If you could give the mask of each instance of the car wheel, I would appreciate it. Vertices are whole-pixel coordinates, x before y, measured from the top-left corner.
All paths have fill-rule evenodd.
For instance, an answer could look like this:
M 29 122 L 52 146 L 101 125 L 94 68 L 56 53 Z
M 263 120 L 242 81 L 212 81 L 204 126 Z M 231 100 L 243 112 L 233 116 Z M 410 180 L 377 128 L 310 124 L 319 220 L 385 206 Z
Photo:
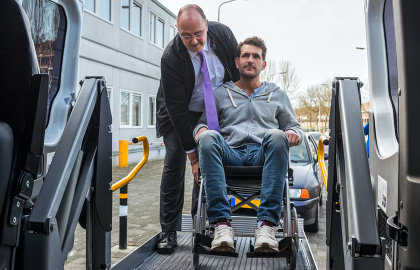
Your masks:
M 319 207 L 318 205 L 316 211 L 315 222 L 313 224 L 309 225 L 305 225 L 304 227 L 305 231 L 310 232 L 318 232 L 319 228 Z

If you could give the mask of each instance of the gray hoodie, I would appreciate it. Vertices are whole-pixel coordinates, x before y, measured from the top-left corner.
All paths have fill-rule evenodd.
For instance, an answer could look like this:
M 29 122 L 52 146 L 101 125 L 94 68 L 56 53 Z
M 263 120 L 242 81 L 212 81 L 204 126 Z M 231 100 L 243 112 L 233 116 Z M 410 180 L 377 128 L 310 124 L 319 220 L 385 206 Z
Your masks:
M 254 143 L 261 144 L 264 135 L 269 129 L 294 130 L 299 136 L 299 145 L 303 137 L 303 133 L 297 120 L 294 110 L 286 93 L 273 83 L 267 83 L 264 89 L 252 98 L 251 98 L 243 91 L 231 82 L 228 82 L 214 90 L 214 93 L 221 133 L 227 144 L 233 147 L 238 147 L 245 144 Z M 201 127 L 206 127 L 206 117 L 204 112 L 194 130 L 194 136 Z

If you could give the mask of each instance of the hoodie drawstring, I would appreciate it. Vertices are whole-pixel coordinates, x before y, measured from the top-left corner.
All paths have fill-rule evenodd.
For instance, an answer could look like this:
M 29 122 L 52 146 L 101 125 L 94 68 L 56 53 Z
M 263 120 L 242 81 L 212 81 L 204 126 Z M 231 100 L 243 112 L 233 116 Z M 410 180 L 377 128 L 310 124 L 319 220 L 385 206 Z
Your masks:
M 269 95 L 268 100 L 267 98 L 267 102 L 268 104 L 271 100 L 271 98 L 273 93 L 272 91 Z
M 232 95 L 229 89 L 227 88 L 226 88 L 228 95 L 232 104 L 235 109 L 237 106 L 234 100 L 233 99 Z

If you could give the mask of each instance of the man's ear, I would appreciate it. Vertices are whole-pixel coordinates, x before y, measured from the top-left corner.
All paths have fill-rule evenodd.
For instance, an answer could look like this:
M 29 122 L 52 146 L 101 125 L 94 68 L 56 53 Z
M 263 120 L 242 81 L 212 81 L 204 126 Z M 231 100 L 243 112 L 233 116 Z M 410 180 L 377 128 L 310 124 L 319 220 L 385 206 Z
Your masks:
M 268 61 L 264 60 L 262 70 L 264 70 L 266 68 L 267 62 Z
M 208 30 L 208 19 L 206 19 L 206 28 L 205 26 L 207 32 Z
M 235 59 L 235 63 L 238 70 L 239 68 L 239 59 L 237 56 Z

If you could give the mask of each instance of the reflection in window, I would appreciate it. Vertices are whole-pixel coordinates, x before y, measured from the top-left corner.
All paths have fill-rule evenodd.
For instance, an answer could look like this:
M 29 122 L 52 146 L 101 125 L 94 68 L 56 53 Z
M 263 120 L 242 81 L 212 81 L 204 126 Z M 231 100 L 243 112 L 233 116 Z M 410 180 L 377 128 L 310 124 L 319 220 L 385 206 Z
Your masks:
M 99 5 L 99 16 L 109 21 L 111 21 L 111 0 L 98 0 L 99 2 L 98 7 Z
M 120 100 L 120 125 L 129 125 L 129 93 L 125 92 L 121 92 Z
M 27 13 L 31 28 L 32 37 L 35 47 L 40 73 L 47 73 L 49 76 L 49 88 L 47 108 L 47 119 L 49 119 L 49 115 L 52 103 L 59 89 L 62 57 L 64 46 L 64 38 L 67 24 L 64 11 L 62 7 L 50 1 L 44 0 L 24 0 L 22 6 Z M 41 10 L 43 12 L 35 12 Z
M 141 30 L 142 12 L 142 8 L 139 4 L 135 3 L 134 2 L 133 9 L 133 19 L 132 32 L 136 35 L 141 36 Z
M 309 162 L 309 158 L 308 151 L 306 144 L 306 143 L 305 139 L 301 144 L 290 148 L 290 153 L 289 151 L 290 156 L 290 160 L 293 162 Z
M 394 111 L 395 121 L 395 127 L 398 137 L 399 131 L 398 120 L 399 122 L 398 113 L 399 109 L 398 108 L 399 105 L 398 100 L 398 81 L 397 58 L 396 45 L 395 36 L 394 17 L 392 1 L 386 0 L 384 8 L 384 24 L 386 40 L 386 48 L 388 69 L 389 87 L 389 91 Z
M 141 96 L 139 95 L 134 95 L 133 93 L 132 98 L 133 96 L 132 109 L 132 126 L 141 126 Z
M 125 29 L 130 30 L 130 0 L 121 0 L 121 27 Z
M 156 98 L 152 96 L 150 96 L 149 99 L 149 118 L 148 125 L 151 126 L 155 126 L 156 116 Z

